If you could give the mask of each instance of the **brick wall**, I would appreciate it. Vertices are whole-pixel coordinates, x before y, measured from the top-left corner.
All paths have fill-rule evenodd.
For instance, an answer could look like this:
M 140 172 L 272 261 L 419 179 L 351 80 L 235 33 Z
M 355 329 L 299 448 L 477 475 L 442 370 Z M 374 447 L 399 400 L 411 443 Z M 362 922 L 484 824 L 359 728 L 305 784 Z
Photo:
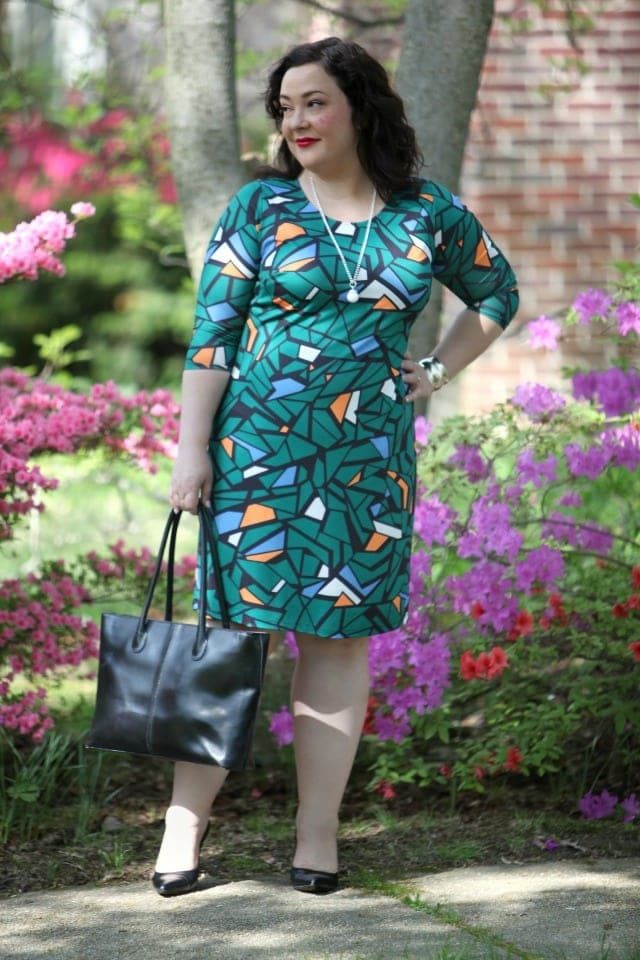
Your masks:
M 604 286 L 615 277 L 614 260 L 636 260 L 640 233 L 640 214 L 629 202 L 629 194 L 640 192 L 640 0 L 610 0 L 595 17 L 597 28 L 578 41 L 589 72 L 583 77 L 559 72 L 552 63 L 575 55 L 563 31 L 561 15 L 541 15 L 531 3 L 525 5 L 534 27 L 523 36 L 512 36 L 499 16 L 522 5 L 510 0 L 496 0 L 497 12 L 471 127 L 460 192 L 510 258 L 520 279 L 521 309 L 511 330 L 466 372 L 433 401 L 431 415 L 436 421 L 453 412 L 479 411 L 510 395 L 517 383 L 535 379 L 557 386 L 560 368 L 567 359 L 560 351 L 552 356 L 528 349 L 523 324 L 542 313 L 553 314 L 567 307 L 577 292 L 591 286 Z M 550 82 L 570 85 L 549 99 L 539 89 Z M 448 316 L 460 307 L 447 299 Z

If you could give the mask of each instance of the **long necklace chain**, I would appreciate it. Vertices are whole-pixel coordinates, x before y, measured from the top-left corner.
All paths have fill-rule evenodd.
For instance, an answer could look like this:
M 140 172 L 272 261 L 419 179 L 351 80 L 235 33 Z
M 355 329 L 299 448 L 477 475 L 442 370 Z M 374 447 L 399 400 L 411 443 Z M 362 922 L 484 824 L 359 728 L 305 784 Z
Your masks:
M 374 185 L 367 224 L 364 238 L 353 275 L 350 271 L 343 253 L 331 229 L 318 196 L 313 176 L 309 176 L 314 202 L 319 211 L 326 230 L 336 249 L 348 278 L 350 288 L 346 296 L 347 300 L 351 303 L 358 302 L 360 295 L 357 289 L 357 284 L 370 233 L 375 207 L 377 192 Z

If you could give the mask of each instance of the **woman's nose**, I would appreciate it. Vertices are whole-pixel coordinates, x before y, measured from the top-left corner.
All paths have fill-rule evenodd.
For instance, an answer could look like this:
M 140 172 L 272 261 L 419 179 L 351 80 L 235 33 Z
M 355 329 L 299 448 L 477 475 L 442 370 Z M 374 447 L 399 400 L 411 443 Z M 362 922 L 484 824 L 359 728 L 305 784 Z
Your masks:
M 306 126 L 307 121 L 305 112 L 303 108 L 294 108 L 289 118 L 291 126 L 295 129 Z

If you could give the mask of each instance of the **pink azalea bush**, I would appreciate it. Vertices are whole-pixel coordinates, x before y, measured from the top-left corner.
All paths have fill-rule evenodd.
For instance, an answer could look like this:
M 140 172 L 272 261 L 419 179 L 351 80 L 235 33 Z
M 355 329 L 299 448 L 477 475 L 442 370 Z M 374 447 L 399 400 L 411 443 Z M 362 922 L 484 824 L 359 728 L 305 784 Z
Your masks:
M 418 423 L 419 493 L 414 523 L 415 541 L 410 573 L 411 609 L 405 625 L 396 631 L 373 637 L 370 646 L 371 695 L 364 731 L 372 787 L 440 783 L 452 789 L 484 790 L 495 776 L 559 776 L 575 787 L 597 773 L 608 782 L 629 788 L 638 783 L 640 744 L 640 557 L 637 550 L 640 490 L 640 384 L 637 371 L 625 365 L 629 348 L 637 346 L 636 303 L 588 290 L 570 309 L 566 323 L 604 325 L 610 348 L 619 351 L 617 363 L 604 370 L 570 372 L 568 392 L 529 382 L 518 386 L 511 400 L 481 418 L 454 418 L 438 428 Z M 548 317 L 533 323 L 534 345 L 554 350 L 566 329 Z M 281 744 L 290 741 L 284 706 L 271 729 Z
M 42 269 L 58 276 L 64 276 L 65 268 L 59 256 L 64 250 L 68 240 L 75 235 L 75 221 L 92 216 L 95 212 L 94 205 L 84 202 L 78 202 L 72 206 L 71 212 L 75 219 L 70 221 L 65 213 L 60 211 L 46 210 L 29 222 L 19 223 L 11 233 L 0 233 L 0 284 L 12 279 L 35 280 Z
M 142 391 L 128 397 L 113 383 L 95 384 L 84 394 L 12 368 L 0 368 L 0 544 L 13 538 L 16 524 L 33 510 L 43 510 L 41 492 L 56 489 L 57 479 L 45 476 L 35 461 L 40 454 L 52 453 L 75 454 L 98 447 L 111 457 L 121 457 L 150 473 L 155 471 L 158 457 L 171 456 L 177 439 L 179 409 L 168 390 Z M 148 549 L 127 550 L 119 540 L 102 558 L 91 552 L 70 566 L 62 562 L 47 563 L 37 572 L 20 579 L 11 578 L 0 581 L 0 728 L 38 741 L 54 723 L 48 711 L 42 679 L 97 656 L 98 628 L 88 609 L 109 586 L 125 593 L 147 581 L 153 559 Z M 45 211 L 28 224 L 21 224 L 10 234 L 0 234 L 0 279 L 35 280 L 42 268 L 62 276 L 64 269 L 58 257 L 73 234 L 75 221 L 69 221 L 64 213 Z M 93 205 L 81 201 L 73 205 L 70 212 L 78 220 L 93 215 Z M 193 562 L 187 558 L 178 569 L 178 575 L 193 580 Z M 24 691 L 25 678 L 32 688 Z
M 8 367 L 0 370 L 0 541 L 10 539 L 15 521 L 33 509 L 42 509 L 38 491 L 55 489 L 58 481 L 44 476 L 32 459 L 40 454 L 53 452 L 70 454 L 100 446 L 114 455 L 125 455 L 146 471 L 155 472 L 157 456 L 171 456 L 177 437 L 179 409 L 168 390 L 141 391 L 131 396 L 124 395 L 114 383 L 94 384 L 87 394 L 80 394 Z
M 78 393 L 10 368 L 0 369 L 0 543 L 13 537 L 16 523 L 32 510 L 43 510 L 41 491 L 56 489 L 57 479 L 45 476 L 33 461 L 39 454 L 54 452 L 72 455 L 98 446 L 112 457 L 123 457 L 149 473 L 155 471 L 157 458 L 171 455 L 177 438 L 178 407 L 168 391 L 141 392 L 127 397 L 112 383 L 93 385 L 88 394 Z M 109 584 L 125 595 L 143 587 L 154 561 L 149 549 L 127 550 L 119 540 L 103 558 L 91 552 L 70 569 L 62 562 L 48 564 L 24 580 L 8 579 L 0 582 L 0 727 L 39 740 L 52 725 L 43 687 L 20 694 L 15 692 L 18 677 L 33 683 L 71 666 L 76 666 L 97 654 L 97 626 L 88 610 Z M 177 573 L 192 581 L 193 566 L 187 559 Z

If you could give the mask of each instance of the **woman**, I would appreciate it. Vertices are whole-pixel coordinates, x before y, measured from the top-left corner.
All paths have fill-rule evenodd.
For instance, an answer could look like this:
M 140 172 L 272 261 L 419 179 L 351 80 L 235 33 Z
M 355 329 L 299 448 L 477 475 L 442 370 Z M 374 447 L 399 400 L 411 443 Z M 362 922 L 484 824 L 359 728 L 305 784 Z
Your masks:
M 473 215 L 442 186 L 418 178 L 420 159 L 414 133 L 381 65 L 355 43 L 332 38 L 294 48 L 271 72 L 265 104 L 281 135 L 278 169 L 244 186 L 232 200 L 212 236 L 199 289 L 194 332 L 184 372 L 180 438 L 170 497 L 173 508 L 195 512 L 199 498 L 212 504 L 231 617 L 237 624 L 275 631 L 294 630 L 300 650 L 292 686 L 298 792 L 297 839 L 290 880 L 297 890 L 321 894 L 336 890 L 338 811 L 360 737 L 368 698 L 367 637 L 397 628 L 406 616 L 415 475 L 412 400 L 428 396 L 484 351 L 508 323 L 518 306 L 515 279 L 509 265 Z M 199 848 L 213 800 L 227 774 L 223 769 L 178 763 L 153 885 L 164 896 L 187 892 L 196 885 Z M 427 302 L 434 275 L 468 304 L 430 357 L 416 362 L 406 354 L 410 327 Z M 217 612 L 214 590 L 207 590 L 208 611 Z M 208 577 L 201 571 L 198 584 L 206 590 Z

